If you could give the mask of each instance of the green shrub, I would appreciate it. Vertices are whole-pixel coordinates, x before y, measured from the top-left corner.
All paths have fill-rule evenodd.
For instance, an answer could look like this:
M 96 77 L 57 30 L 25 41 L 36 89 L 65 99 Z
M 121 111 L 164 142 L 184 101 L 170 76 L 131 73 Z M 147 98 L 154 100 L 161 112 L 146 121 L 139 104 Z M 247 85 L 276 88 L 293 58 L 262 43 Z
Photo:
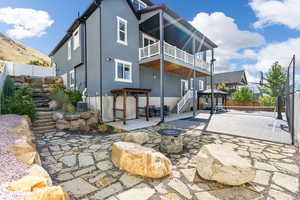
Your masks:
M 68 113 L 74 113 L 75 111 L 75 110 L 74 106 L 70 103 L 69 104 L 65 104 L 63 107 L 64 111 Z
M 58 91 L 54 91 L 50 93 L 49 98 L 52 100 L 56 101 L 57 104 L 60 109 L 64 107 L 62 106 L 69 104 L 70 102 L 68 95 L 63 91 L 65 90 L 56 90 Z
M 267 96 L 260 96 L 259 99 L 259 103 L 264 106 L 275 106 L 275 97 Z
M 78 102 L 82 101 L 82 94 L 81 92 L 77 90 L 72 90 L 68 89 L 66 90 L 65 91 L 65 92 L 68 96 L 71 103 L 75 106 L 76 106 Z
M 234 101 L 235 100 L 239 102 L 250 102 L 252 101 L 254 96 L 253 92 L 249 90 L 250 89 L 245 87 L 240 90 L 238 90 L 232 93 L 232 97 Z
M 16 88 L 16 87 L 10 77 L 8 76 L 5 81 L 3 86 L 3 90 L 2 93 L 4 98 L 7 97 L 13 96 L 15 92 Z
M 2 97 L 1 106 L 2 107 L 1 112 L 3 114 L 10 114 L 27 115 L 33 120 L 37 119 L 36 118 L 36 108 L 34 104 L 32 102 L 32 94 L 29 86 L 22 86 L 14 92 L 13 91 L 13 95 L 8 96 L 7 93 L 3 93 L 1 99 Z

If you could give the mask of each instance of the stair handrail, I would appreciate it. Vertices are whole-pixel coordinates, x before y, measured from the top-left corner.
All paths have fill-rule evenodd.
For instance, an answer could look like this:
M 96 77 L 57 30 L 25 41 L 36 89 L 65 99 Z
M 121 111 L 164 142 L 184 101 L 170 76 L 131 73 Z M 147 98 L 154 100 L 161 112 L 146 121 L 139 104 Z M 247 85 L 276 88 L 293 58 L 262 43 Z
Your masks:
M 188 101 L 190 99 L 193 97 L 193 90 L 188 90 L 187 92 L 177 104 L 177 113 L 179 114 L 182 109 L 184 106 Z

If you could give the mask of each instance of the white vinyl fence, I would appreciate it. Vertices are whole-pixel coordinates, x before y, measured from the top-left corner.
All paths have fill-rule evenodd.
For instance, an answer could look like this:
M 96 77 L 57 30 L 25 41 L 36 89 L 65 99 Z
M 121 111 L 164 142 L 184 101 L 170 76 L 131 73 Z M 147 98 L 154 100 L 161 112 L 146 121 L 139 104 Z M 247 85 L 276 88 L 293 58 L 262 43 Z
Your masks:
M 295 114 L 294 119 L 294 124 L 295 136 L 298 140 L 299 144 L 300 142 L 300 91 L 297 91 L 295 94 L 295 105 L 294 110 Z M 300 149 L 300 144 L 299 147 Z
M 56 67 L 52 66 L 53 67 L 40 66 L 24 64 L 15 63 L 11 62 L 5 62 L 4 65 L 4 70 L 6 70 L 6 74 L 12 76 L 19 76 L 26 75 L 24 76 L 43 77 L 55 77 L 56 75 Z

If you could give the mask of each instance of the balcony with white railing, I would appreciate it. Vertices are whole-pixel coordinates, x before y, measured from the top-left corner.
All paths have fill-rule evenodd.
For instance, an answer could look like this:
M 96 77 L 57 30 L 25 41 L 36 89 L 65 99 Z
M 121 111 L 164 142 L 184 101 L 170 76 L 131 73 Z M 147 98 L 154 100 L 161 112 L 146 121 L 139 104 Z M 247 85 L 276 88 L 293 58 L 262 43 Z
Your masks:
M 187 52 L 180 49 L 175 46 L 171 45 L 166 42 L 164 42 L 164 55 L 168 56 L 174 59 L 181 61 L 186 64 L 193 66 L 195 60 L 195 65 L 197 69 L 208 72 L 209 70 L 209 64 L 202 60 L 202 59 L 195 57 L 191 54 L 187 53 Z M 139 57 L 140 61 L 149 58 L 159 55 L 160 55 L 160 41 L 145 47 L 139 49 Z

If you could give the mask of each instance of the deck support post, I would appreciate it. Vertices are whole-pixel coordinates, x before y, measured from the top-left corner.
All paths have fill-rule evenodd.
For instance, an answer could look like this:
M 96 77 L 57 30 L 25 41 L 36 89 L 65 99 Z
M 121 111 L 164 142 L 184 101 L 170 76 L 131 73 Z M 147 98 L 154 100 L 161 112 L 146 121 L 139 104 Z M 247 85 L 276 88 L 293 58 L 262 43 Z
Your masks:
M 116 119 L 116 101 L 117 95 L 113 95 L 113 120 L 115 123 Z
M 149 95 L 150 94 L 146 93 L 146 120 L 149 121 Z
M 195 71 L 196 65 L 196 55 L 195 57 L 196 51 L 196 44 L 195 37 L 193 34 L 193 55 L 194 59 L 193 66 L 193 84 L 192 82 L 193 86 L 193 117 L 196 117 L 196 108 L 197 110 L 196 105 L 196 87 L 195 89 L 196 83 L 195 85 L 196 81 L 196 69 Z
M 211 114 L 214 114 L 214 87 L 213 83 L 214 85 L 213 80 L 213 67 L 215 59 L 214 58 L 214 49 L 211 50 L 212 55 L 210 63 L 210 77 L 211 93 Z
M 139 117 L 139 99 L 137 95 L 135 97 L 134 95 L 136 102 L 136 119 L 140 118 Z
M 127 105 L 126 107 L 127 103 L 127 93 L 124 89 L 123 96 L 123 124 L 126 125 L 126 109 Z
M 160 114 L 161 122 L 164 122 L 164 17 L 164 11 L 162 10 L 160 10 L 159 17 L 160 36 L 160 72 Z

